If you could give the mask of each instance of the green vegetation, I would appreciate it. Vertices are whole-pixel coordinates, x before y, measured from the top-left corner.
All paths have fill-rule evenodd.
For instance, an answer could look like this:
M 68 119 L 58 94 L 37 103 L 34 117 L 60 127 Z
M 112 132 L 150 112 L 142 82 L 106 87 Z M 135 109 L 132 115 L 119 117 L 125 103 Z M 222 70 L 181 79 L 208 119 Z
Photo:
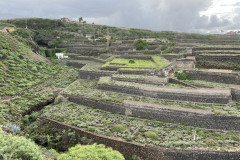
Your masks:
M 4 133 L 1 128 L 1 125 L 0 127 L 0 159 L 7 160 L 11 159 L 28 160 L 44 160 L 44 157 L 39 147 L 31 141 L 23 137 L 17 136 L 15 136 L 11 134 Z
M 231 135 L 227 132 L 216 131 L 201 129 L 196 128 L 178 124 L 174 124 L 152 120 L 143 119 L 121 115 L 111 113 L 97 109 L 92 108 L 74 104 L 75 103 L 64 103 L 64 102 L 56 105 L 52 105 L 47 107 L 42 115 L 42 116 L 56 120 L 62 122 L 66 124 L 72 125 L 88 131 L 89 126 L 96 128 L 92 132 L 102 135 L 105 135 L 111 137 L 118 137 L 124 139 L 128 141 L 136 142 L 146 144 L 152 144 L 163 147 L 172 148 L 181 148 L 190 149 L 194 146 L 198 148 L 205 148 L 217 150 L 237 150 L 240 144 L 240 138 L 239 140 L 240 132 L 231 132 Z M 196 138 L 193 142 L 194 133 Z M 209 143 L 210 141 L 214 141 L 214 143 Z M 195 129 L 197 131 L 195 134 Z
M 114 126 L 113 125 L 112 131 L 115 132 L 122 133 L 126 131 L 126 125 L 124 124 L 118 124 Z
M 78 145 L 74 147 L 70 148 L 69 152 L 61 155 L 56 159 L 61 160 L 71 160 L 75 159 L 84 160 L 112 160 L 123 160 L 125 159 L 122 154 L 117 151 L 115 151 L 110 148 L 105 148 L 105 146 L 104 145 L 100 145 L 94 144 L 92 145 L 88 145 L 84 146 L 82 145 Z
M 175 71 L 174 76 L 177 77 L 178 80 L 191 80 L 191 78 L 187 73 L 183 71 L 184 72 L 176 72 Z
M 154 141 L 158 140 L 159 137 L 158 136 L 155 132 L 151 131 L 147 131 L 146 133 L 145 131 L 145 137 L 151 139 L 152 140 L 156 140 Z
M 116 58 L 109 62 L 108 62 L 101 67 L 109 67 L 126 68 L 131 68 L 148 69 L 159 69 L 163 68 L 169 64 L 169 61 L 168 61 L 162 57 L 156 55 L 152 56 L 152 57 L 154 61 L 150 60 L 136 59 L 130 59 Z
M 137 39 L 136 46 L 137 51 L 138 50 L 142 50 L 144 48 L 142 47 L 148 46 L 148 42 L 144 40 L 140 39 L 138 41 Z
M 171 106 L 177 106 L 181 107 L 186 108 L 200 109 L 213 111 L 214 110 L 220 110 L 226 115 L 235 116 L 240 117 L 240 109 L 238 105 L 231 105 L 209 104 L 196 103 L 188 102 L 178 102 L 163 100 L 147 97 L 127 94 L 115 92 L 98 90 L 96 88 L 98 81 L 94 80 L 77 80 L 68 87 L 61 93 L 63 94 L 76 96 L 80 96 L 96 100 L 106 101 L 107 102 L 111 102 L 119 104 L 123 104 L 125 100 L 135 101 L 142 102 L 158 104 L 161 104 Z M 136 82 L 136 85 L 131 85 L 134 83 L 130 83 L 128 84 L 135 88 L 138 84 Z M 104 84 L 104 81 L 108 83 L 107 78 L 102 81 Z

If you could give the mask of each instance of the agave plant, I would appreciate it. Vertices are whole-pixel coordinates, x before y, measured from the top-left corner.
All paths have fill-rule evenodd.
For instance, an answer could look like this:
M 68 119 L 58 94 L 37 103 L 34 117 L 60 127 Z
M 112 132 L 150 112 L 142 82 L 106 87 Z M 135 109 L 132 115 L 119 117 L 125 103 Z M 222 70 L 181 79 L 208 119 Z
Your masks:
M 16 133 L 20 131 L 21 129 L 19 126 L 11 123 L 9 123 L 5 126 L 8 128 L 14 133 Z

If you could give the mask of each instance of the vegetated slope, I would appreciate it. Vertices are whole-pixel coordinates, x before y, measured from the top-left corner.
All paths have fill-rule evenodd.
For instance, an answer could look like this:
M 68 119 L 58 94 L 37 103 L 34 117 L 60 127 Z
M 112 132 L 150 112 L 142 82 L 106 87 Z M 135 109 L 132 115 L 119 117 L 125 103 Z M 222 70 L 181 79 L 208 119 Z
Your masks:
M 205 40 L 217 38 L 222 38 L 221 36 L 211 35 L 205 35 L 185 33 L 179 33 L 175 32 L 167 31 L 160 32 L 140 29 L 130 28 L 124 28 L 114 27 L 103 25 L 97 25 L 81 23 L 64 22 L 60 20 L 47 19 L 35 18 L 30 18 L 28 19 L 23 19 L 1 20 L 0 22 L 11 25 L 15 25 L 18 28 L 25 28 L 27 23 L 28 30 L 32 30 L 33 32 L 32 36 L 34 40 L 40 45 L 54 48 L 58 46 L 63 42 L 67 40 L 71 39 L 77 36 L 79 37 L 85 38 L 84 35 L 89 34 L 95 35 L 95 37 L 101 37 L 105 36 L 109 32 L 112 38 L 112 41 L 119 39 L 132 40 L 138 38 L 148 37 L 151 38 L 166 38 L 170 40 L 177 39 L 194 39 Z
M 31 48 L 27 45 L 19 41 L 13 36 L 7 33 L 0 32 L 0 97 L 0 124 L 3 124 L 11 122 L 21 124 L 21 120 L 23 115 L 31 109 L 32 110 L 42 105 L 50 102 L 54 97 L 54 93 L 61 88 L 65 87 L 77 78 L 77 73 L 74 69 L 58 65 L 53 66 L 46 63 L 37 59 L 33 60 L 32 57 L 36 57 L 36 53 L 32 52 Z M 37 57 L 41 59 L 46 59 L 38 54 Z M 63 75 L 67 73 L 67 75 Z
M 0 31 L 0 69 L 1 77 L 0 81 L 1 85 L 0 90 L 0 95 L 3 99 L 4 96 L 13 96 L 17 94 L 21 91 L 34 84 L 40 82 L 40 81 L 49 77 L 49 74 L 53 74 L 57 72 L 54 69 L 54 67 L 49 66 L 45 63 L 40 61 L 41 62 L 35 62 L 31 59 L 29 58 L 35 56 L 35 52 L 34 54 L 31 49 L 8 34 L 6 33 L 1 33 Z

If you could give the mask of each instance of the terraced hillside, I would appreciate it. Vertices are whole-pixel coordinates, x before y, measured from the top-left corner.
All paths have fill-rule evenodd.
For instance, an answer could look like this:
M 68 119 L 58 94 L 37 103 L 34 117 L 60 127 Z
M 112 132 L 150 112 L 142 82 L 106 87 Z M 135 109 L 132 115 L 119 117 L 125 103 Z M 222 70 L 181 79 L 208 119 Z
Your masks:
M 238 72 L 234 71 L 225 77 L 236 76 L 232 81 L 221 81 L 223 73 L 220 74 L 219 81 L 215 82 L 211 82 L 210 74 L 206 77 L 199 75 L 200 79 L 193 72 L 203 72 L 206 70 L 194 68 L 190 69 L 178 68 L 177 62 L 196 55 L 187 53 L 183 54 L 179 53 L 179 60 L 172 59 L 166 60 L 161 53 L 152 55 L 145 52 L 138 54 L 138 51 L 121 50 L 117 52 L 88 57 L 78 53 L 70 54 L 71 59 L 65 60 L 67 64 L 74 63 L 79 70 L 79 79 L 61 92 L 55 104 L 50 106 L 42 112 L 40 120 L 36 121 L 32 125 L 42 126 L 39 131 L 34 131 L 30 125 L 27 131 L 32 139 L 41 139 L 42 144 L 46 143 L 46 135 L 43 133 L 47 132 L 45 125 L 56 126 L 52 131 L 54 135 L 51 140 L 57 143 L 51 144 L 63 151 L 64 149 L 58 146 L 64 142 L 55 139 L 56 135 L 62 137 L 62 129 L 69 129 L 73 132 L 67 143 L 91 143 L 96 142 L 104 144 L 113 148 L 121 152 L 127 157 L 134 155 L 147 159 L 194 159 L 205 159 L 224 159 L 227 157 L 234 159 L 239 159 L 239 129 L 240 120 L 239 107 Z M 213 69 L 209 72 L 217 73 L 222 71 L 217 69 Z M 86 137 L 85 141 L 78 137 Z M 126 44 L 120 44 L 119 47 Z M 194 64 L 195 60 L 191 58 Z
M 31 139 L 44 149 L 43 153 L 53 159 L 57 157 L 58 153 L 50 153 L 49 149 L 54 149 L 58 152 L 64 152 L 77 144 L 86 145 L 97 143 L 110 147 L 122 153 L 126 159 L 149 159 L 153 160 L 164 159 L 210 159 L 215 160 L 240 159 L 240 109 L 239 105 L 240 97 L 240 73 L 238 69 L 239 61 L 238 52 L 239 48 L 235 46 L 229 46 L 223 47 L 206 45 L 202 46 L 203 40 L 209 39 L 209 43 L 213 44 L 214 38 L 217 44 L 225 43 L 221 36 L 214 36 L 174 34 L 158 33 L 129 29 L 129 40 L 124 40 L 124 34 L 119 32 L 112 35 L 110 46 L 104 41 L 94 42 L 85 38 L 84 34 L 89 33 L 88 29 L 93 30 L 101 28 L 101 34 L 105 36 L 107 28 L 103 26 L 92 26 L 88 28 L 87 24 L 73 24 L 56 20 L 47 20 L 31 19 L 29 27 L 35 42 L 45 47 L 45 54 L 55 54 L 55 51 L 64 51 L 69 58 L 59 60 L 60 65 L 54 64 L 35 52 L 33 45 L 27 46 L 25 40 L 21 38 L 17 39 L 21 34 L 0 33 L 1 59 L 1 76 L 0 123 L 5 129 L 12 125 L 20 126 L 23 131 L 16 133 Z M 140 38 L 144 35 L 158 37 L 163 35 L 170 40 L 176 38 L 178 43 L 172 42 L 163 43 L 159 41 L 148 43 L 138 51 L 135 38 Z M 19 28 L 24 24 L 21 20 L 5 21 L 15 25 Z M 54 37 L 44 39 L 44 29 Z M 122 31 L 119 28 L 110 28 L 112 32 Z M 39 53 L 41 48 L 37 44 Z M 41 24 L 36 26 L 33 22 Z M 230 38 L 228 41 L 236 41 Z M 194 41 L 189 42 L 193 37 Z

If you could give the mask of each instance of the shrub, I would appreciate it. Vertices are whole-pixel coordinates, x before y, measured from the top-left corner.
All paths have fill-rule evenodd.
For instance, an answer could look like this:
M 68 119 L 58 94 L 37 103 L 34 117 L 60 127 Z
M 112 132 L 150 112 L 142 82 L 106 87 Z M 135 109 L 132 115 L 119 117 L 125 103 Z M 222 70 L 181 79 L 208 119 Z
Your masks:
M 112 129 L 113 132 L 117 132 L 121 133 L 125 131 L 126 129 L 126 125 L 124 124 L 119 124 L 115 125 Z
M 136 46 L 137 51 L 138 50 L 142 50 L 144 46 L 148 46 L 148 42 L 144 40 L 139 39 L 138 41 L 137 39 Z
M 176 76 L 178 80 L 191 80 L 191 77 L 185 72 L 180 72 L 182 73 L 178 72 L 175 72 L 174 74 L 175 78 Z
M 146 133 L 145 131 L 145 137 L 150 139 L 153 140 L 158 140 L 159 137 L 158 136 L 155 132 L 151 131 L 147 131 Z
M 101 144 L 99 145 L 95 144 L 91 145 L 80 145 L 80 144 L 76 146 L 71 148 L 70 148 L 69 152 L 61 155 L 56 159 L 61 160 L 71 160 L 75 159 L 82 160 L 124 160 L 124 158 L 122 154 L 117 151 L 112 150 L 112 148 L 105 148 L 105 146 Z
M 42 153 L 37 145 L 23 137 L 15 136 L 14 136 L 11 134 L 7 134 L 2 131 L 0 125 L 0 159 L 6 160 L 9 159 L 13 159 L 32 160 L 42 160 L 44 159 Z
M 131 64 L 134 64 L 136 62 L 133 60 L 129 60 L 130 65 Z

